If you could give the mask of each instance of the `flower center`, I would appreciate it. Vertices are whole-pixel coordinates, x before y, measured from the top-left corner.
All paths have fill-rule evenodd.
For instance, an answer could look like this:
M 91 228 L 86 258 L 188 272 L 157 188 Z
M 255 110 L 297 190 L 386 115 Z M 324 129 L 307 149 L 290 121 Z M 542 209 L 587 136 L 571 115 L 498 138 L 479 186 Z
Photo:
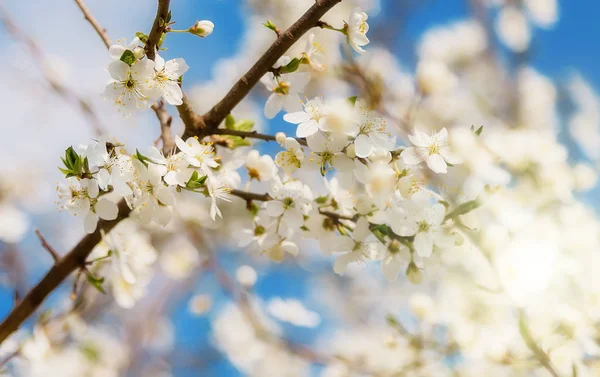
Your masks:
M 283 200 L 284 207 L 285 206 L 287 208 L 292 207 L 294 204 L 294 200 L 292 198 L 288 197 Z
M 426 221 L 422 221 L 418 223 L 418 232 L 427 232 L 429 230 L 430 226 Z
M 248 172 L 248 174 L 251 180 L 254 179 L 260 181 L 260 174 L 258 170 L 254 168 L 247 168 Z
M 259 225 L 258 224 L 255 228 L 254 233 L 255 236 L 260 236 L 264 234 L 265 232 L 265 228 L 263 226 Z
M 133 89 L 135 87 L 135 83 L 133 79 L 131 78 L 129 78 L 125 83 L 126 88 L 131 89 Z
M 427 148 L 430 155 L 439 153 L 440 148 L 437 142 L 433 142 L 435 143 L 430 144 Z
M 279 86 L 274 89 L 273 91 L 278 94 L 283 95 L 288 95 L 291 86 L 288 82 L 282 81 L 280 83 L 279 81 Z

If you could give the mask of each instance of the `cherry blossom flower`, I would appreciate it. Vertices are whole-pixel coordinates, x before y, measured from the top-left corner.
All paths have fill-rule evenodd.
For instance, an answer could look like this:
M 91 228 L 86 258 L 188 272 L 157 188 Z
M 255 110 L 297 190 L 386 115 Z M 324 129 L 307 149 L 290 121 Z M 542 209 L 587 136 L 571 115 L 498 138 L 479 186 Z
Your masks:
M 403 151 L 401 156 L 407 165 L 416 165 L 424 161 L 430 169 L 437 173 L 447 173 L 447 164 L 460 164 L 462 161 L 452 153 L 448 144 L 448 133 L 445 127 L 442 130 L 430 137 L 426 134 L 417 130 L 414 131 L 414 134 L 408 136 L 415 147 L 410 147 Z
M 111 100 L 124 115 L 128 116 L 137 110 L 150 108 L 152 101 L 157 99 L 156 94 L 153 90 L 155 73 L 154 68 L 154 62 L 146 59 L 134 62 L 131 66 L 120 60 L 115 60 L 109 64 L 108 69 L 112 79 L 106 86 L 104 93 L 105 98 Z
M 448 238 L 444 233 L 441 226 L 443 222 L 446 211 L 445 207 L 441 204 L 435 204 L 432 206 L 428 206 L 421 201 L 404 201 L 400 207 L 392 211 L 388 220 L 393 231 L 400 236 L 414 236 L 414 246 L 418 255 L 424 258 L 430 257 L 433 251 L 434 245 L 444 246 L 448 244 Z
M 315 34 L 311 33 L 308 38 L 306 46 L 305 51 L 302 55 L 303 60 L 307 62 L 311 68 L 317 72 L 322 72 L 326 69 L 325 65 L 319 61 L 322 56 L 324 51 L 322 46 L 315 40 Z
M 296 136 L 302 138 L 310 136 L 316 133 L 321 127 L 325 121 L 323 104 L 321 98 L 317 97 L 305 103 L 304 103 L 302 111 L 295 112 L 284 115 L 284 120 L 290 123 L 297 124 Z
M 293 138 L 286 138 L 284 142 L 284 146 L 286 149 L 286 151 L 280 151 L 276 156 L 275 161 L 276 165 L 280 167 L 284 170 L 286 174 L 290 175 L 294 173 L 297 169 L 301 167 L 304 159 L 304 152 L 301 146 L 297 140 Z
M 150 147 L 147 153 L 147 157 L 156 165 L 157 172 L 164 178 L 165 183 L 171 186 L 178 186 L 185 187 L 190 178 L 193 173 L 193 169 L 189 168 L 189 162 L 180 154 L 171 154 L 166 157 L 155 147 Z
M 109 48 L 109 53 L 110 57 L 114 60 L 120 60 L 124 52 L 128 50 L 134 52 L 138 46 L 140 48 L 141 41 L 136 35 L 128 45 L 125 38 L 117 40 L 117 44 L 111 45 Z
M 382 259 L 383 253 L 383 245 L 373 234 L 369 228 L 370 224 L 365 217 L 361 217 L 357 222 L 351 236 L 340 236 L 333 246 L 335 252 L 344 252 L 344 254 L 336 258 L 334 266 L 334 272 L 338 274 L 343 275 L 347 267 L 351 263 L 362 263 L 365 259 L 374 260 Z
M 332 135 L 328 137 L 321 133 L 317 133 L 306 139 L 307 143 L 313 154 L 312 160 L 320 170 L 321 174 L 324 175 L 329 169 L 334 168 L 340 171 L 350 171 L 354 166 L 353 162 L 343 151 L 348 144 L 348 140 L 344 137 Z
M 246 169 L 248 170 L 248 174 L 251 180 L 255 179 L 259 181 L 268 181 L 272 179 L 277 173 L 277 168 L 271 156 L 267 155 L 260 156 L 259 152 L 257 150 L 253 150 L 248 153 L 246 161 Z
M 302 107 L 302 102 L 299 93 L 302 93 L 305 87 L 308 83 L 310 79 L 310 75 L 306 73 L 295 72 L 276 76 L 270 72 L 265 75 L 260 80 L 271 93 L 265 104 L 264 111 L 265 116 L 269 119 L 274 118 L 283 108 L 287 113 L 299 111 Z M 281 66 L 285 66 L 290 61 L 289 57 L 284 57 L 284 60 L 280 59 L 279 63 L 274 67 Z
M 215 160 L 213 145 L 206 143 L 200 143 L 197 138 L 191 137 L 184 142 L 179 136 L 175 137 L 177 147 L 180 149 L 188 163 L 193 166 L 201 169 L 205 174 L 209 175 L 212 173 L 211 169 L 217 168 L 220 164 Z
M 183 93 L 179 85 L 178 80 L 189 68 L 184 59 L 180 58 L 165 61 L 159 54 L 155 54 L 155 73 L 153 83 L 154 86 L 149 89 L 154 89 L 152 97 L 158 97 L 162 96 L 166 102 L 172 105 L 181 105 Z
M 369 29 L 369 26 L 367 22 L 368 15 L 364 12 L 358 7 L 352 11 L 350 15 L 347 27 L 347 36 L 348 42 L 353 49 L 357 52 L 363 54 L 361 53 L 367 52 L 361 47 L 366 45 L 370 42 L 366 35 Z
M 147 167 L 135 159 L 134 163 L 139 175 L 137 181 L 137 189 L 135 193 L 134 206 L 138 211 L 139 219 L 146 224 L 152 221 L 160 225 L 165 226 L 169 223 L 172 215 L 172 207 L 175 203 L 175 199 L 169 188 L 164 185 L 158 165 L 150 163 Z

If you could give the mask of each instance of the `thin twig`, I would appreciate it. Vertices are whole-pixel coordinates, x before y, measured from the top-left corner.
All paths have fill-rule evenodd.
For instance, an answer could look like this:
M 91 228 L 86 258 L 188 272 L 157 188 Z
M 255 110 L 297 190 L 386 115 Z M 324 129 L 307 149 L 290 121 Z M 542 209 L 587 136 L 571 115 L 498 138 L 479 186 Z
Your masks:
M 171 128 L 172 117 L 166 110 L 164 101 L 161 100 L 157 103 L 152 105 L 152 109 L 155 113 L 160 123 L 161 131 L 162 149 L 164 154 L 167 155 L 175 148 L 175 144 Z
M 56 263 L 60 260 L 60 256 L 56 250 L 49 244 L 38 229 L 35 229 L 35 233 L 39 239 L 44 249 L 46 249 L 48 252 L 52 257 L 55 263 Z
M 84 265 L 87 258 L 93 249 L 101 240 L 101 235 L 100 230 L 108 232 L 118 223 L 129 215 L 130 210 L 126 203 L 123 199 L 119 204 L 119 212 L 118 217 L 114 220 L 109 221 L 103 220 L 99 221 L 97 229 L 94 233 L 86 235 L 74 248 L 56 263 L 48 272 L 25 296 L 13 309 L 0 325 L 0 344 L 22 324 L 41 304 L 48 295 L 52 292 L 74 271 Z
M 102 27 L 93 15 L 83 0 L 74 0 L 80 9 L 83 14 L 85 19 L 91 24 L 93 28 L 102 40 L 107 49 L 111 46 L 111 42 L 106 29 Z
M 237 136 L 243 138 L 251 138 L 258 139 L 266 141 L 277 141 L 274 135 L 258 133 L 257 131 L 245 131 L 233 130 L 225 128 L 217 128 L 208 131 L 207 134 L 212 135 L 222 135 Z M 296 139 L 300 145 L 307 146 L 307 142 L 305 138 L 296 138 Z

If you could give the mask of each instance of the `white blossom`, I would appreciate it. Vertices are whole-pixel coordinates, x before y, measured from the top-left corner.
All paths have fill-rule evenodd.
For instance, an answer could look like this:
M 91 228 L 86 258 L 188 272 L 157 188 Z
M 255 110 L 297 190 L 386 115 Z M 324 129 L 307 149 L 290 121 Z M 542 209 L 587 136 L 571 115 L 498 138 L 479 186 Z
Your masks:
M 361 47 L 366 45 L 370 42 L 366 35 L 369 29 L 369 26 L 367 22 L 368 15 L 359 8 L 355 8 L 350 15 L 347 28 L 347 36 L 348 42 L 353 49 L 357 52 L 362 54 L 366 51 Z

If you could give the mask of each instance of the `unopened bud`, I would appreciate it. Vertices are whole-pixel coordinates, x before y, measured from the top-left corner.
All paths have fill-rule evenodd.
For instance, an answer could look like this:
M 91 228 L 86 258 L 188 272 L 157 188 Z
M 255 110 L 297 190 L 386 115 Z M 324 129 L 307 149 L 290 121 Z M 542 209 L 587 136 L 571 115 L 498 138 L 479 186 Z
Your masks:
M 409 281 L 413 284 L 419 284 L 423 281 L 423 276 L 421 271 L 416 265 L 414 262 L 410 262 L 406 271 L 406 276 Z
M 189 28 L 189 32 L 204 38 L 212 33 L 214 28 L 214 24 L 210 21 L 206 20 L 201 20 L 203 21 L 197 21 L 193 26 Z
M 276 140 L 276 142 L 280 144 L 283 147 L 285 143 L 286 139 L 286 137 L 285 133 L 281 132 L 277 132 L 275 136 Z
M 139 60 L 140 59 L 142 59 L 145 55 L 145 51 L 143 47 L 139 46 L 138 46 L 134 48 L 133 53 L 134 57 Z

